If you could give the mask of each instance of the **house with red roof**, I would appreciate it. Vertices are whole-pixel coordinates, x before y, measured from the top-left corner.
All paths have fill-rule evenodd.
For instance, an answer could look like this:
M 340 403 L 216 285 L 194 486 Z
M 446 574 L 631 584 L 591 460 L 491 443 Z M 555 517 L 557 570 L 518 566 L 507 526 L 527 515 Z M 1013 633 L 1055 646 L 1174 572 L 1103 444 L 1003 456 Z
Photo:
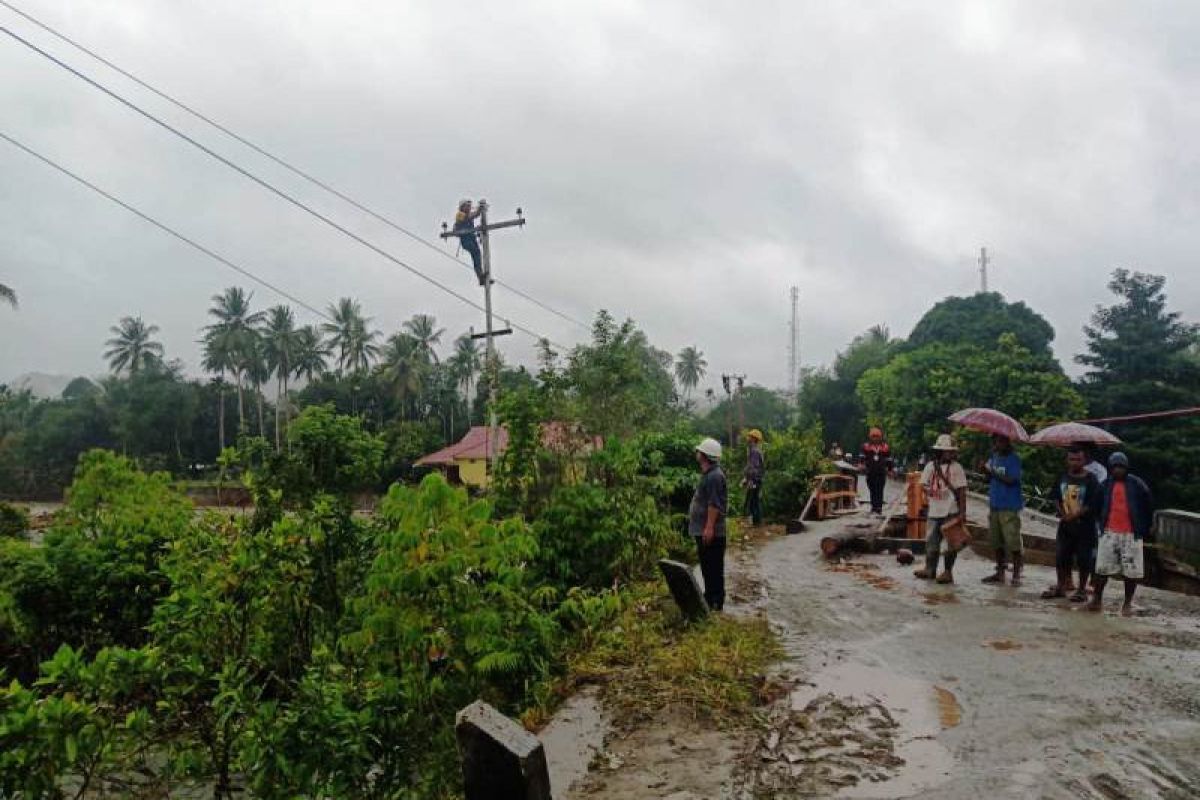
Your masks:
M 489 426 L 472 426 L 460 441 L 423 457 L 415 462 L 416 466 L 430 467 L 443 471 L 452 483 L 458 483 L 477 488 L 486 488 L 489 484 L 488 463 L 494 453 L 499 458 L 508 446 L 508 431 L 503 427 L 498 428 L 494 436 Z M 599 437 L 591 437 L 584 434 L 575 426 L 556 421 L 541 424 L 542 447 L 561 456 L 580 457 L 603 446 L 603 440 Z

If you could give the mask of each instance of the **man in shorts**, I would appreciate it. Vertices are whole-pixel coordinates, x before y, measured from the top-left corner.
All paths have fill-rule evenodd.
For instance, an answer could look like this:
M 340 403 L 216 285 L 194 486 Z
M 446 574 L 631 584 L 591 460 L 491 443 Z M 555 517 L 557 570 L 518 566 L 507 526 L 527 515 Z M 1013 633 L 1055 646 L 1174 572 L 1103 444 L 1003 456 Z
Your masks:
M 1078 568 L 1080 581 L 1070 598 L 1073 602 L 1086 602 L 1085 586 L 1093 568 L 1097 536 L 1097 523 L 1103 499 L 1103 489 L 1093 474 L 1086 469 L 1086 457 L 1083 448 L 1073 446 L 1067 454 L 1067 472 L 1058 479 L 1050 495 L 1057 508 L 1059 520 L 1056 542 L 1056 585 L 1042 593 L 1042 599 L 1065 598 L 1073 566 Z
M 1129 461 L 1125 453 L 1117 452 L 1109 460 L 1110 476 L 1104 487 L 1102 511 L 1099 517 L 1103 531 L 1098 542 L 1093 598 L 1087 607 L 1093 611 L 1101 610 L 1103 593 L 1109 577 L 1121 577 L 1124 581 L 1124 600 L 1121 610 L 1122 615 L 1129 616 L 1133 610 L 1132 603 L 1138 581 L 1144 578 L 1143 538 L 1150 532 L 1153 520 L 1153 504 L 1150 490 L 1143 480 L 1129 472 Z
M 921 480 L 928 502 L 925 567 L 914 572 L 915 577 L 943 584 L 953 584 L 953 568 L 956 562 L 957 550 L 947 540 L 943 573 L 937 574 L 937 566 L 944 539 L 943 527 L 949 524 L 966 525 L 967 495 L 967 481 L 964 469 L 957 460 L 957 447 L 949 434 L 941 434 L 933 447 L 935 458 L 923 470 Z
M 1005 436 L 997 434 L 992 436 L 993 452 L 989 460 L 982 465 L 981 470 L 989 479 L 989 525 L 991 542 L 995 552 L 996 566 L 994 574 L 981 579 L 984 584 L 1002 584 L 1005 580 L 1007 556 L 1011 554 L 1013 566 L 1011 585 L 1019 586 L 1023 564 L 1023 552 L 1021 534 L 1021 511 L 1023 507 L 1021 480 L 1021 458 L 1013 451 L 1011 440 Z

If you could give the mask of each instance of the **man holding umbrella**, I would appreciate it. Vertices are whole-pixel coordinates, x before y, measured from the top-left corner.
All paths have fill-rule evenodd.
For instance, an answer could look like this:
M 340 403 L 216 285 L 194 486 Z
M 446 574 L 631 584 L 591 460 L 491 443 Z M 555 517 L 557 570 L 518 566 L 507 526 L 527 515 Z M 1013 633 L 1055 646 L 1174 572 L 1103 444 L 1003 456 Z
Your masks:
M 995 551 L 996 565 L 994 574 L 981 579 L 984 584 L 1000 584 L 1004 583 L 1006 568 L 1006 556 L 1011 554 L 1013 566 L 1011 585 L 1019 586 L 1023 564 L 1023 551 L 1021 535 L 1021 511 L 1023 507 L 1021 480 L 1021 459 L 1013 450 L 1011 439 L 1004 435 L 996 433 L 992 435 L 993 452 L 987 462 L 981 464 L 981 471 L 989 478 L 989 520 L 990 540 Z

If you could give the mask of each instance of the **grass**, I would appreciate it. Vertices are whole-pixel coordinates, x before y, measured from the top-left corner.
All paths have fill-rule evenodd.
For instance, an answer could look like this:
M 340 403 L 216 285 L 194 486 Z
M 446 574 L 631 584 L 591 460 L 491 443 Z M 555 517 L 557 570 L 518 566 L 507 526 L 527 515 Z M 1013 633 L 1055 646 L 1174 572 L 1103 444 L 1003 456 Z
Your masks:
M 779 644 L 765 619 L 715 615 L 693 624 L 684 620 L 660 581 L 637 584 L 627 590 L 626 601 L 616 620 L 596 634 L 590 645 L 569 659 L 564 691 L 589 682 L 602 685 L 605 700 L 618 724 L 631 725 L 669 707 L 731 727 L 747 722 L 752 709 L 759 704 L 768 666 L 782 655 Z

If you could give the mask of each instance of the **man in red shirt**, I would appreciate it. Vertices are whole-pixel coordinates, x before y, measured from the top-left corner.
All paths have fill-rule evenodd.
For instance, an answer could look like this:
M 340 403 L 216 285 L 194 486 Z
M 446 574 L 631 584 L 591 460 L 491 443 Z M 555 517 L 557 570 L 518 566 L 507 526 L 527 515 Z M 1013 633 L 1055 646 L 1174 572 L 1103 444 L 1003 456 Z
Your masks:
M 1143 538 L 1149 533 L 1154 518 L 1151 493 L 1145 482 L 1128 471 L 1129 461 L 1124 453 L 1116 452 L 1109 460 L 1110 474 L 1104 488 L 1104 497 L 1102 513 L 1100 518 L 1102 531 L 1098 544 L 1095 573 L 1094 596 L 1088 608 L 1093 611 L 1101 610 L 1103 593 L 1109 577 L 1121 577 L 1124 581 L 1125 598 L 1121 610 L 1122 615 L 1132 615 L 1132 603 L 1137 584 L 1144 576 Z

